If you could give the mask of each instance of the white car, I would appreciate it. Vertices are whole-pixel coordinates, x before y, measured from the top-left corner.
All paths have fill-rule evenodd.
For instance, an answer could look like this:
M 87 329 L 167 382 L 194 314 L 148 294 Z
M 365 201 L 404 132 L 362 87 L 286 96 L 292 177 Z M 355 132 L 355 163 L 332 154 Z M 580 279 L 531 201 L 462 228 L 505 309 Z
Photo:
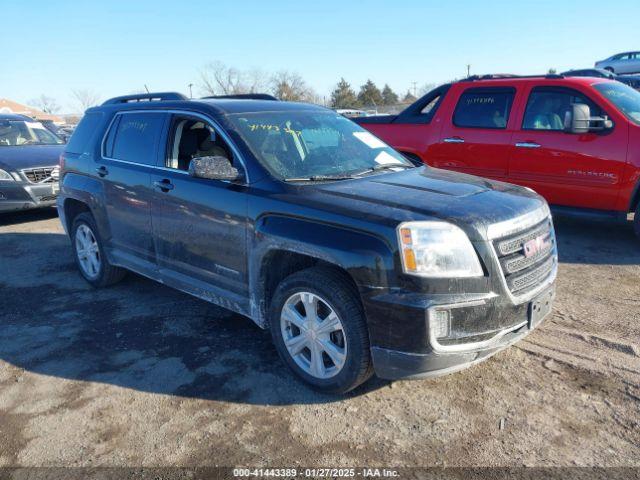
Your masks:
M 604 60 L 595 63 L 595 67 L 604 69 L 617 74 L 640 73 L 640 51 L 636 52 L 627 52 L 614 55 Z

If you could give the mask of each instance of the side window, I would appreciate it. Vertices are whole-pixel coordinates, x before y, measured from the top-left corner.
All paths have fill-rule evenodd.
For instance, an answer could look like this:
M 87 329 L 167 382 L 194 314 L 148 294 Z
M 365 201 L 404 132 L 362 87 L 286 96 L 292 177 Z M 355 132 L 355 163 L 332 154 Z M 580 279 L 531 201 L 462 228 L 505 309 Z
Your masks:
M 102 121 L 104 115 L 100 112 L 94 112 L 85 114 L 73 133 L 64 150 L 71 153 L 81 154 L 86 153 L 91 149 L 91 141 Z
M 563 131 L 567 120 L 567 116 L 572 109 L 572 104 L 585 104 L 589 106 L 591 111 L 591 116 L 599 116 L 603 115 L 602 110 L 593 102 L 579 92 L 569 89 L 562 89 L 544 88 L 542 87 L 533 89 L 528 99 L 522 126 L 523 130 L 540 130 Z
M 221 156 L 230 160 L 234 164 L 232 150 L 211 125 L 197 118 L 177 115 L 173 117 L 169 134 L 169 143 L 165 163 L 165 167 L 187 171 L 192 158 L 210 156 Z
M 437 95 L 432 99 L 421 109 L 420 113 L 422 114 L 431 115 L 435 108 L 438 104 L 441 98 L 441 95 Z
M 454 125 L 459 127 L 474 128 L 497 129 L 505 129 L 507 125 L 515 93 L 515 89 L 509 88 L 473 88 L 467 90 L 462 94 L 454 111 L 453 120 Z
M 106 142 L 105 155 L 111 158 L 147 165 L 155 165 L 157 146 L 165 119 L 165 114 L 157 112 L 140 112 L 136 113 L 121 113 L 113 123 Z

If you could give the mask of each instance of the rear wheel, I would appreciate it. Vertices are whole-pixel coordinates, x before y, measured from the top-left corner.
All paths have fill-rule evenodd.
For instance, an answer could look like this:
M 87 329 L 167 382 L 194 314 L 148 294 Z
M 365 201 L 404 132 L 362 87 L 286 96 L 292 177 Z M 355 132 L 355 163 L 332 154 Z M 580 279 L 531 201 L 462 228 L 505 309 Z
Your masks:
M 109 263 L 104 251 L 103 244 L 94 220 L 91 214 L 87 213 L 81 213 L 74 218 L 71 237 L 73 250 L 76 262 L 80 272 L 87 282 L 96 287 L 103 287 L 117 282 L 123 278 L 126 272 L 124 269 L 114 266 Z
M 371 377 L 372 371 L 368 333 L 363 311 L 355 288 L 338 272 L 324 267 L 314 267 L 291 275 L 281 282 L 271 302 L 270 327 L 274 343 L 282 359 L 297 375 L 318 390 L 329 393 L 344 393 L 356 387 Z

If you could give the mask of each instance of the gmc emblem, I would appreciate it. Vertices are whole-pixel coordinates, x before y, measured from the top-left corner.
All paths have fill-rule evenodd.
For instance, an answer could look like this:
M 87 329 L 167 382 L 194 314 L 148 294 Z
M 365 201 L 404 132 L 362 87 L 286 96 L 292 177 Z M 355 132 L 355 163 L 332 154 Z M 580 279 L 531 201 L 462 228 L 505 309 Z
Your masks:
M 547 237 L 547 233 L 539 236 L 524 243 L 524 254 L 526 258 L 534 256 L 545 250 L 549 247 L 550 243 Z

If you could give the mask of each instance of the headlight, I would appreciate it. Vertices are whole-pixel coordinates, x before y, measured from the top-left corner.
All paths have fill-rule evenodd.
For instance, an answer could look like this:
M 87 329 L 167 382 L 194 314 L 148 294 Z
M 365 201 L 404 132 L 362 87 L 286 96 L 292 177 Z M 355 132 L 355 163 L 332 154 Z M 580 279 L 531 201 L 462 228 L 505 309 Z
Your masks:
M 15 181 L 13 177 L 7 172 L 4 170 L 0 169 L 0 181 Z
M 397 229 L 404 273 L 425 277 L 472 277 L 483 276 L 484 274 L 477 255 L 467 235 L 458 227 L 449 223 L 437 221 L 420 221 L 416 222 L 406 222 L 399 225 Z

